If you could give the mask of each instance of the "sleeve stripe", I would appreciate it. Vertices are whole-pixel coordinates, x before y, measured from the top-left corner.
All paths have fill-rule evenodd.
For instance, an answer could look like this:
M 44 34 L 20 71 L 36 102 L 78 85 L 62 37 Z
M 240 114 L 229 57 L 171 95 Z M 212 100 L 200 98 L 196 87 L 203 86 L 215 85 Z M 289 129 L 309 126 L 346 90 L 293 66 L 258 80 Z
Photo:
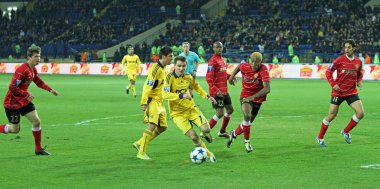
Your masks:
M 152 69 L 154 69 L 152 73 L 152 77 L 155 78 L 159 68 L 161 68 L 157 65 L 159 64 L 155 64 L 155 67 Z
M 169 83 L 172 76 L 172 75 L 173 74 L 169 73 L 166 78 L 166 82 Z

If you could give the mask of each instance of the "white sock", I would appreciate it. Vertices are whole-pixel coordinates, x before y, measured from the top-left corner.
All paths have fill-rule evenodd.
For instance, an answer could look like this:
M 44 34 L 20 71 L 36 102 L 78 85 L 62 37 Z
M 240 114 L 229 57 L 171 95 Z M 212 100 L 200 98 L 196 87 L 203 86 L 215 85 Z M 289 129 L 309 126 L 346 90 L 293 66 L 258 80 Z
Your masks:
M 213 117 L 213 119 L 217 122 L 219 120 L 219 116 L 218 118 L 215 114 Z

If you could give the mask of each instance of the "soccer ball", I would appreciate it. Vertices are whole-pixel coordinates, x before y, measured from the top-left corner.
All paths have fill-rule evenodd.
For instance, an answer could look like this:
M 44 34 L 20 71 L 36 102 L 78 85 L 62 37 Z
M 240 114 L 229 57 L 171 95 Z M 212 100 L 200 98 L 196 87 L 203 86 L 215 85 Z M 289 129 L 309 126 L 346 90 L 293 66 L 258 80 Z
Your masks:
M 192 162 L 198 164 L 202 163 L 206 160 L 208 156 L 207 154 L 207 150 L 201 147 L 198 147 L 194 148 L 190 154 L 190 158 Z

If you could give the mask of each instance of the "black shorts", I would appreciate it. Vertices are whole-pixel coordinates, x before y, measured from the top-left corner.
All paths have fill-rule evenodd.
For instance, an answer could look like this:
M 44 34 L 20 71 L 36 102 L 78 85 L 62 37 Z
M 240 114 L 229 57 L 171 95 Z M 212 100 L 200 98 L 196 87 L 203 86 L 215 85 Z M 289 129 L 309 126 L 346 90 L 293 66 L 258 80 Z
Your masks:
M 217 104 L 212 103 L 213 108 L 217 109 L 219 108 L 223 108 L 227 105 L 231 105 L 232 103 L 231 99 L 229 94 L 226 95 L 222 97 L 217 96 L 213 98 L 216 100 Z
M 26 115 L 26 114 L 35 110 L 35 107 L 33 103 L 31 101 L 29 104 L 19 109 L 9 109 L 5 108 L 6 115 L 8 119 L 9 122 L 14 124 L 18 124 L 20 121 L 20 117 Z
M 240 99 L 241 105 L 244 105 L 242 104 L 246 103 L 250 104 L 252 108 L 251 115 L 253 116 L 257 116 L 258 113 L 261 107 L 262 103 L 256 103 L 252 101 L 249 102 L 243 102 L 243 99 Z
M 359 94 L 354 94 L 356 95 L 353 95 L 345 97 L 338 97 L 332 96 L 331 99 L 330 103 L 335 105 L 339 105 L 338 106 L 344 101 L 346 101 L 348 105 L 349 105 L 358 100 L 360 100 L 359 96 L 357 95 Z

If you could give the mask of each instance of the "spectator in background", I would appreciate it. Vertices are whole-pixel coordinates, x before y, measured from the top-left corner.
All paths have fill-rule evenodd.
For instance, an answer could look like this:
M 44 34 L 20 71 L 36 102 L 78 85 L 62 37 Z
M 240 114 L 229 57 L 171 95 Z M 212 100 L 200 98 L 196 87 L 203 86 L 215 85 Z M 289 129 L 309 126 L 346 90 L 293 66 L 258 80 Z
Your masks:
M 359 57 L 358 58 L 360 59 L 362 63 L 362 67 L 364 67 L 365 62 L 365 58 L 364 58 L 362 53 L 359 53 Z
M 377 51 L 374 56 L 374 58 L 373 63 L 379 65 L 379 55 Z
M 291 59 L 292 59 L 292 58 L 294 55 L 294 51 L 293 44 L 291 43 L 289 43 L 288 48 L 288 54 Z
M 178 4 L 176 7 L 176 11 L 177 19 L 180 19 L 181 11 L 181 6 Z
M 320 64 L 321 62 L 320 58 L 317 56 L 315 56 L 314 64 L 315 63 L 316 64 Z
M 113 57 L 113 62 L 119 62 L 120 57 L 120 53 L 119 50 L 116 50 Z
M 21 58 L 21 48 L 20 44 L 16 44 L 15 46 L 15 50 L 16 58 L 19 59 Z
M 300 63 L 299 57 L 296 55 L 294 55 L 292 59 L 292 63 Z
M 103 52 L 102 58 L 102 62 L 105 63 L 107 62 L 107 52 L 105 52 L 107 51 Z
M 276 64 L 280 62 L 279 61 L 276 55 L 274 55 L 272 61 L 272 63 Z
M 81 55 L 81 61 L 82 63 L 86 63 L 87 61 L 87 55 L 86 51 L 83 51 Z
M 365 64 L 371 64 L 371 59 L 369 55 L 370 54 L 366 54 L 365 61 L 364 60 Z

